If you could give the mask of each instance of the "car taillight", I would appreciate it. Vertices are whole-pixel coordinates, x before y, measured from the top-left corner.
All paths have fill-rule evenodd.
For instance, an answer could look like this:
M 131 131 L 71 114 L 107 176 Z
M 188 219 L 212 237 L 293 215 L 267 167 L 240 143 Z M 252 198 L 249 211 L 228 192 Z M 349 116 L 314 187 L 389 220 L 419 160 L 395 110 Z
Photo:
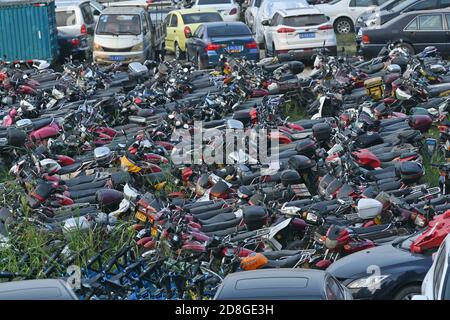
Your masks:
M 237 14 L 237 8 L 234 8 L 230 10 L 229 15 L 233 15 Z
M 327 25 L 323 25 L 318 28 L 318 30 L 329 30 L 333 29 L 333 26 L 329 24 L 325 24 Z
M 362 38 L 362 43 L 366 44 L 370 44 L 370 39 L 368 35 L 363 35 Z
M 84 23 L 81 27 L 81 34 L 87 34 L 87 28 L 85 24 Z
M 281 33 L 286 33 L 295 32 L 295 29 L 291 28 L 284 28 L 284 27 L 276 30 L 278 31 L 276 32 Z
M 73 47 L 78 47 L 80 44 L 80 39 L 76 38 L 72 38 L 74 39 L 71 39 L 71 43 Z
M 187 35 L 192 34 L 192 32 L 189 26 L 185 26 L 184 30 L 184 34 L 187 39 L 188 37 L 189 36 Z
M 245 48 L 250 49 L 257 49 L 258 47 L 257 43 L 254 41 L 252 42 L 250 42 L 245 44 Z
M 207 51 L 214 51 L 219 50 L 222 46 L 218 44 L 208 44 L 206 48 Z

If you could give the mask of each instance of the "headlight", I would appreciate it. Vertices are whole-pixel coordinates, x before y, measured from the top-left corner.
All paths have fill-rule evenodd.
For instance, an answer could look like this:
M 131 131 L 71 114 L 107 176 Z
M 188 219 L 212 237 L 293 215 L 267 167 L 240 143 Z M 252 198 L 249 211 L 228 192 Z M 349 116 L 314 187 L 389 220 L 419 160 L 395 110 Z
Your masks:
M 383 280 L 389 277 L 389 275 L 370 275 L 370 276 L 358 279 L 350 283 L 347 287 L 350 289 L 368 288 L 370 290 L 375 290 L 379 288 Z
M 94 51 L 103 51 L 102 45 L 101 47 L 99 44 L 98 44 L 94 42 L 93 47 Z
M 131 51 L 140 51 L 144 50 L 144 45 L 142 41 L 140 44 L 134 46 Z

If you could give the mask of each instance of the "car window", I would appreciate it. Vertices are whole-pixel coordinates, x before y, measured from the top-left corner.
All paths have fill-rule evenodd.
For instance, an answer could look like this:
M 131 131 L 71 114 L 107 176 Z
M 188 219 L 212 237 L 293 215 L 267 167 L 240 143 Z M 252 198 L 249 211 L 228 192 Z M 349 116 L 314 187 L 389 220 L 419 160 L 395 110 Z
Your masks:
M 84 22 L 87 24 L 93 24 L 95 23 L 94 16 L 92 12 L 91 7 L 89 4 L 90 3 L 86 3 L 80 6 L 80 7 Z
M 349 5 L 351 7 L 365 7 L 369 6 L 376 5 L 376 0 L 352 0 Z
M 333 277 L 329 276 L 326 282 L 326 293 L 329 300 L 342 300 L 344 299 L 344 295 L 343 291 L 341 287 Z
M 417 31 L 418 29 L 418 25 L 417 18 L 414 18 L 405 29 L 407 31 Z
M 171 16 L 172 18 L 172 14 L 169 14 L 165 19 L 165 23 L 167 27 L 169 27 Z
M 446 8 L 450 6 L 450 0 L 441 0 L 440 5 L 439 7 L 442 8 Z
M 380 6 L 389 1 L 387 0 L 378 0 L 378 5 Z
M 194 32 L 195 37 L 198 38 L 203 38 L 204 34 L 204 28 L 205 27 L 201 26 Z
M 416 3 L 417 4 L 411 6 L 404 11 L 408 12 L 411 11 L 428 10 L 432 9 L 437 8 L 437 1 L 439 0 L 423 0 L 423 1 Z
M 178 25 L 178 18 L 176 14 L 173 14 L 172 17 L 170 24 L 170 27 L 177 27 Z
M 208 35 L 211 39 L 213 37 L 232 36 L 249 36 L 252 34 L 249 28 L 244 24 L 243 24 L 238 25 L 216 26 L 209 26 L 207 31 Z
M 420 16 L 419 19 L 419 29 L 422 31 L 430 31 L 443 30 L 443 26 L 442 15 L 438 14 L 439 15 L 428 15 Z
M 141 34 L 141 27 L 140 16 L 136 14 L 102 14 L 99 19 L 96 30 L 96 34 L 111 34 L 118 35 L 116 34 L 131 35 L 137 35 Z
M 433 297 L 438 300 L 439 291 L 442 278 L 443 274 L 443 270 L 445 265 L 446 255 L 446 251 L 445 242 L 442 247 L 440 249 L 439 254 L 436 259 L 436 263 L 433 275 Z
M 325 15 L 305 15 L 303 16 L 285 17 L 283 20 L 283 25 L 289 26 L 292 27 L 300 27 L 315 26 L 326 23 L 329 21 Z
M 56 14 L 56 22 L 58 27 L 69 26 L 76 25 L 76 15 L 74 10 L 68 10 L 66 11 L 57 11 Z
M 184 24 L 192 24 L 203 23 L 212 22 L 223 21 L 223 19 L 221 15 L 217 12 L 206 12 L 202 13 L 199 13 L 183 14 L 182 17 Z
M 281 24 L 282 20 L 282 18 L 280 14 L 276 13 L 275 14 L 272 19 L 271 24 L 273 26 L 277 26 Z

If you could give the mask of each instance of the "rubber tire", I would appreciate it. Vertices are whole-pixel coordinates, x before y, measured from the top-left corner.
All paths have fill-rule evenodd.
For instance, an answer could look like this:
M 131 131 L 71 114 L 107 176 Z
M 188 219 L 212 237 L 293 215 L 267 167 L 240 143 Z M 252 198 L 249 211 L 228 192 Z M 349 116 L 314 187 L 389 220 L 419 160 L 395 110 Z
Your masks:
M 415 54 L 415 50 L 413 46 L 406 42 L 400 42 L 395 44 L 396 47 L 402 47 L 408 50 L 411 55 L 414 55 Z
M 354 31 L 354 27 L 353 23 L 350 19 L 343 17 L 337 19 L 334 24 L 334 27 L 336 34 L 346 34 L 350 33 Z M 338 31 L 338 24 L 343 21 L 347 21 L 350 25 L 350 28 L 348 32 L 346 32 L 342 33 Z
M 416 294 L 421 294 L 421 286 L 419 285 L 410 285 L 403 288 L 398 292 L 396 294 L 395 293 L 394 300 L 404 300 L 404 299 L 407 295 Z
M 178 45 L 177 41 L 176 43 L 175 41 L 174 48 L 175 59 L 179 61 L 180 60 L 184 59 L 184 56 L 185 54 Z M 178 55 L 177 53 L 178 51 Z

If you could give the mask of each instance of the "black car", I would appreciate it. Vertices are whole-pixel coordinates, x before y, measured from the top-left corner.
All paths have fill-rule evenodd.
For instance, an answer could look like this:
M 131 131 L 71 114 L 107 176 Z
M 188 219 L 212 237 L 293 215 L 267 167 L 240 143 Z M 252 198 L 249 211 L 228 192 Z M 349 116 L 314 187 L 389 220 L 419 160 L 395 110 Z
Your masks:
M 425 254 L 413 254 L 410 250 L 410 244 L 421 234 L 420 232 L 405 238 L 400 238 L 392 243 L 383 245 L 349 255 L 333 263 L 326 271 L 335 277 L 352 292 L 354 299 L 409 300 L 415 295 L 421 293 L 421 284 L 425 276 L 432 264 L 432 252 Z
M 320 300 L 351 300 L 352 297 L 349 291 L 344 287 L 332 276 L 327 272 L 318 270 L 302 269 L 261 269 L 263 270 L 246 271 L 229 274 L 224 280 L 218 290 L 215 296 L 215 300 Z
M 432 10 L 442 8 L 446 8 L 450 6 L 450 0 L 408 0 L 400 3 L 396 6 L 388 10 L 384 10 L 379 13 L 380 24 L 383 24 L 398 16 L 398 15 L 410 12 L 428 10 Z
M 363 29 L 362 33 L 360 53 L 366 57 L 376 56 L 382 47 L 389 41 L 392 43 L 402 47 L 413 54 L 420 52 L 428 46 L 435 46 L 442 55 L 448 55 L 450 51 L 450 8 L 445 9 L 410 12 L 402 15 L 377 28 Z

